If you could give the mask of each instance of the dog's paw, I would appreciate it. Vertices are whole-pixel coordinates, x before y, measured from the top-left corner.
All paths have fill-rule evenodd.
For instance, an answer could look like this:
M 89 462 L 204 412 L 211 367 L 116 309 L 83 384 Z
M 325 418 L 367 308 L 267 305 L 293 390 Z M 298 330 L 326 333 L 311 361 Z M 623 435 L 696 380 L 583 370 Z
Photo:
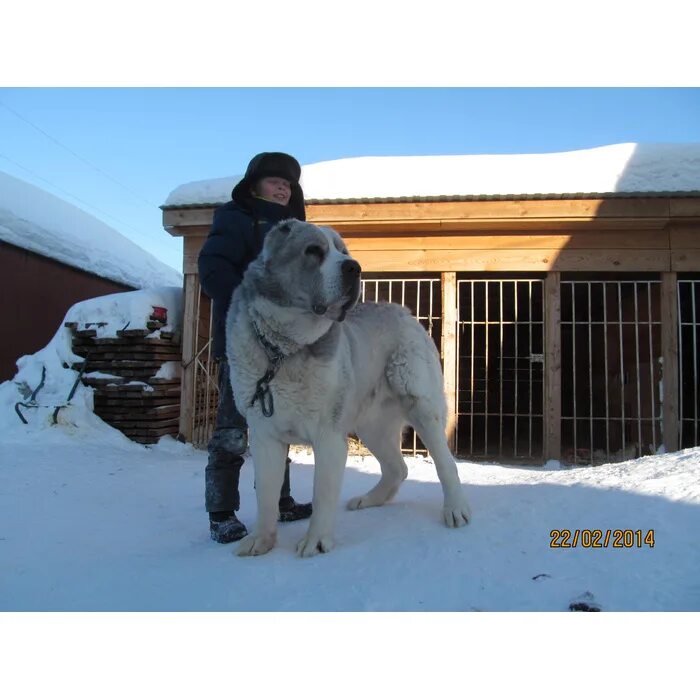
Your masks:
M 275 546 L 275 535 L 264 535 L 250 534 L 241 540 L 238 548 L 236 552 L 238 556 L 256 556 L 264 554 L 268 552 Z
M 365 503 L 366 499 L 366 496 L 359 496 L 351 498 L 348 502 L 346 506 L 348 510 L 356 510 L 369 506 Z
M 334 544 L 332 537 L 328 536 L 316 536 L 309 533 L 297 544 L 297 553 L 302 557 L 311 557 L 321 553 L 327 553 L 333 548 Z
M 395 488 L 391 493 L 380 493 L 371 491 L 361 496 L 355 497 L 349 500 L 346 506 L 348 510 L 354 510 L 382 506 L 395 494 L 396 490 Z
M 455 503 L 450 503 L 446 502 L 443 509 L 443 516 L 445 524 L 448 528 L 458 528 L 468 524 L 472 518 L 470 509 L 465 499 L 461 499 Z

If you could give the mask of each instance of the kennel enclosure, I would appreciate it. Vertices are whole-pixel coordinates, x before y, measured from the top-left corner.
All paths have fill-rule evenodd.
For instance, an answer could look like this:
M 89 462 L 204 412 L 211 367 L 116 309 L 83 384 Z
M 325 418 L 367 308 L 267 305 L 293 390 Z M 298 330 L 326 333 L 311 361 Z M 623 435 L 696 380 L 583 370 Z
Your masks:
M 336 228 L 363 269 L 363 298 L 398 301 L 409 306 L 435 340 L 442 360 L 448 409 L 448 440 L 459 456 L 540 464 L 549 459 L 585 464 L 674 450 L 700 443 L 698 375 L 700 368 L 700 192 L 648 192 L 571 195 L 471 196 L 324 200 L 307 199 L 307 220 Z M 216 403 L 216 377 L 207 348 L 209 306 L 197 281 L 197 257 L 210 225 L 216 203 L 165 205 L 162 218 L 167 232 L 184 238 L 185 303 L 181 435 L 200 445 L 206 437 Z

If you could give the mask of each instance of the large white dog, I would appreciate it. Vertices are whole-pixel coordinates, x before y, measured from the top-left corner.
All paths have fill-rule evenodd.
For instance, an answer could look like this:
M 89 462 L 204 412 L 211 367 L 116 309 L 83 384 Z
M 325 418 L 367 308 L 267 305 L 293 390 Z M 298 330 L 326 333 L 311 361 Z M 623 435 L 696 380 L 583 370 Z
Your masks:
M 308 531 L 296 549 L 301 556 L 311 556 L 332 549 L 335 519 L 347 455 L 347 435 L 354 432 L 381 463 L 381 478 L 372 490 L 348 502 L 350 510 L 382 505 L 394 496 L 408 472 L 400 450 L 400 435 L 406 424 L 414 427 L 433 458 L 444 494 L 443 518 L 448 528 L 466 525 L 471 515 L 445 435 L 446 413 L 442 373 L 436 347 L 421 325 L 403 307 L 393 304 L 360 303 L 360 266 L 351 256 L 335 230 L 289 219 L 268 232 L 261 255 L 248 268 L 234 295 L 227 320 L 227 345 L 233 391 L 238 410 L 247 417 L 255 475 L 259 518 L 254 531 L 240 542 L 238 555 L 259 555 L 267 552 L 275 545 L 279 495 L 283 480 L 288 444 L 312 444 L 315 458 L 313 509 Z

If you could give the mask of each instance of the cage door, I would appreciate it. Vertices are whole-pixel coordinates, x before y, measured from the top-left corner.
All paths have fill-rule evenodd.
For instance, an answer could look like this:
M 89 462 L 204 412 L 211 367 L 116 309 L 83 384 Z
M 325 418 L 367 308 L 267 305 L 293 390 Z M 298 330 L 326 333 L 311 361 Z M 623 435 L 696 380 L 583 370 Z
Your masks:
M 458 396 L 456 450 L 458 455 L 507 460 L 540 462 L 543 454 L 544 320 L 544 281 L 540 279 L 459 279 L 458 284 Z

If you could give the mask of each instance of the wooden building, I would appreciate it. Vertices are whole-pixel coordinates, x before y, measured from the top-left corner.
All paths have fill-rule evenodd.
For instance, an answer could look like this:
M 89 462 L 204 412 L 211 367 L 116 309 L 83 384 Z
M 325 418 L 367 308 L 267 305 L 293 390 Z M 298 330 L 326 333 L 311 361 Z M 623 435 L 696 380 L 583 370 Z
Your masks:
M 3 319 L 3 341 L 0 345 L 0 381 L 10 380 L 16 372 L 16 360 L 21 356 L 31 354 L 44 347 L 51 339 L 60 325 L 68 309 L 79 301 L 102 295 L 134 290 L 134 287 L 110 280 L 25 249 L 0 241 L 0 313 Z
M 448 437 L 461 457 L 541 464 L 550 459 L 586 464 L 634 457 L 700 444 L 698 380 L 700 361 L 697 350 L 700 323 L 700 192 L 623 192 L 579 195 L 461 196 L 307 200 L 307 220 L 337 229 L 363 268 L 363 298 L 404 302 L 431 333 L 441 352 L 449 412 Z M 183 332 L 183 398 L 180 431 L 187 439 L 203 445 L 210 433 L 216 398 L 209 347 L 209 303 L 197 284 L 197 256 L 210 226 L 215 205 L 164 205 L 163 225 L 172 235 L 184 237 L 185 317 Z

